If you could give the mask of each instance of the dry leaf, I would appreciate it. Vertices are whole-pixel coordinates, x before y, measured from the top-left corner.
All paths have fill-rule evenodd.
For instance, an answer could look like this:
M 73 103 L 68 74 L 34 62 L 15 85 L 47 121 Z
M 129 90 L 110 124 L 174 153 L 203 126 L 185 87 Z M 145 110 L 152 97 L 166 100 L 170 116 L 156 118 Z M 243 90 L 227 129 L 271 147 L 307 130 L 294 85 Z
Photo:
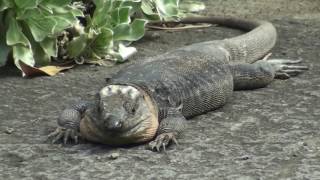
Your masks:
M 46 75 L 53 76 L 62 71 L 65 70 L 69 69 L 73 67 L 73 65 L 71 66 L 44 66 L 39 68 L 33 67 L 30 66 L 26 64 L 21 61 L 19 61 L 19 66 L 20 64 L 21 69 L 23 72 L 23 76 L 26 77 L 38 76 L 42 75 Z

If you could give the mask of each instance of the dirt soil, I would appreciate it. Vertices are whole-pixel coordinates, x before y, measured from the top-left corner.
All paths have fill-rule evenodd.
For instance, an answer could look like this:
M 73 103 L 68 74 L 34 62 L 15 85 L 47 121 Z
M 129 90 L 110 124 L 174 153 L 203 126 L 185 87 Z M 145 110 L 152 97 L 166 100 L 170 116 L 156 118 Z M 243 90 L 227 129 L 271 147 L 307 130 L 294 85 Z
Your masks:
M 104 84 L 104 78 L 132 63 L 143 61 L 144 57 L 159 54 L 171 49 L 198 42 L 235 36 L 243 33 L 237 30 L 217 27 L 179 32 L 149 32 L 144 39 L 135 44 L 140 52 L 127 63 L 114 67 L 81 66 L 53 77 L 40 77 L 29 79 L 21 78 L 16 70 L 12 68 L 0 69 L 0 173 L 0 179 L 149 179 L 294 179 L 320 179 L 320 60 L 320 0 L 247 0 L 243 1 L 233 0 L 206 0 L 207 9 L 205 14 L 232 15 L 246 17 L 253 17 L 270 20 L 278 28 L 279 40 L 273 51 L 273 57 L 297 59 L 303 59 L 305 64 L 310 65 L 310 70 L 299 76 L 288 80 L 277 80 L 266 88 L 250 91 L 235 92 L 232 101 L 222 108 L 191 119 L 185 135 L 180 141 L 180 146 L 171 146 L 166 153 L 157 153 L 146 150 L 143 145 L 123 148 L 116 148 L 85 142 L 75 145 L 63 146 L 46 142 L 46 135 L 55 129 L 57 116 L 65 106 L 80 99 L 90 99 Z M 118 153 L 118 158 L 111 158 L 112 153 Z

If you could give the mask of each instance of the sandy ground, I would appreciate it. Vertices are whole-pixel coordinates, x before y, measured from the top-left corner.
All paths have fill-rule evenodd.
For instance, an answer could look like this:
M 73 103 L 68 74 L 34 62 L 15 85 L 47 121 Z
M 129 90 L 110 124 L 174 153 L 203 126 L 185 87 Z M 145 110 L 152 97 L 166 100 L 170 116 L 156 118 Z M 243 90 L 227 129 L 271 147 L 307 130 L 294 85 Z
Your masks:
M 320 141 L 319 137 L 320 113 L 320 0 L 268 0 L 246 0 L 242 1 L 232 0 L 206 0 L 207 9 L 205 14 L 233 15 L 247 17 L 256 17 L 269 20 L 275 24 L 279 33 L 279 40 L 273 51 L 273 57 L 301 59 L 310 66 L 310 70 L 300 76 L 284 81 L 275 81 L 266 88 L 250 91 L 235 92 L 232 102 L 220 109 L 191 119 L 185 135 L 180 141 L 180 146 L 171 146 L 166 153 L 157 153 L 146 150 L 143 145 L 123 148 L 114 148 L 86 142 L 76 145 L 61 146 L 56 144 L 52 145 L 46 141 L 46 135 L 56 127 L 57 114 L 68 104 L 81 99 L 91 99 L 94 93 L 104 85 L 104 78 L 129 64 L 141 61 L 146 57 L 162 53 L 168 50 L 201 41 L 224 38 L 239 35 L 240 31 L 219 27 L 212 27 L 207 29 L 178 32 L 156 32 L 161 36 L 153 36 L 151 31 L 143 40 L 135 44 L 140 52 L 127 63 L 114 67 L 103 67 L 81 66 L 54 77 L 41 77 L 26 79 L 20 78 L 18 72 L 10 68 L 0 69 L 0 179 L 140 179 L 299 179 L 320 179 Z M 113 153 L 118 153 L 120 157 L 113 159 L 109 156 Z

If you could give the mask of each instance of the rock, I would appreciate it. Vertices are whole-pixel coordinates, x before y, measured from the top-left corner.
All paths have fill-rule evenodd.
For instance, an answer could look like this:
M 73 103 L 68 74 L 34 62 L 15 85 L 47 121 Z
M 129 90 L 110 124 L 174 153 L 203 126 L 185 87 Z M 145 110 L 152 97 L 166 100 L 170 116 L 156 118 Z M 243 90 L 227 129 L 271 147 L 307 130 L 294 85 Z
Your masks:
M 118 153 L 113 153 L 109 155 L 109 158 L 113 160 L 117 159 L 118 157 L 119 159 L 120 154 Z
M 9 127 L 6 127 L 5 132 L 7 134 L 12 134 L 14 131 L 14 129 Z

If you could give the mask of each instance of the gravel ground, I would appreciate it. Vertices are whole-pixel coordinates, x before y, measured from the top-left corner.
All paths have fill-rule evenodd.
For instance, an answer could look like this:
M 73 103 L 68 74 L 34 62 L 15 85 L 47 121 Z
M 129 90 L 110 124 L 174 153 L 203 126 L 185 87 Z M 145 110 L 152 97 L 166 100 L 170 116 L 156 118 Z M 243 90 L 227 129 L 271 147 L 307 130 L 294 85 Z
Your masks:
M 275 81 L 266 88 L 250 91 L 234 92 L 233 100 L 221 109 L 190 119 L 186 134 L 180 140 L 180 146 L 171 146 L 166 153 L 157 153 L 146 150 L 143 145 L 130 147 L 115 148 L 84 142 L 77 145 L 52 145 L 46 141 L 46 135 L 56 127 L 57 114 L 68 104 L 81 99 L 91 99 L 94 93 L 103 86 L 105 77 L 132 63 L 142 60 L 146 57 L 162 53 L 168 50 L 201 41 L 224 38 L 239 35 L 240 31 L 219 27 L 178 32 L 149 32 L 144 39 L 135 44 L 139 52 L 130 62 L 114 67 L 98 67 L 86 66 L 78 67 L 54 77 L 40 77 L 29 79 L 21 78 L 16 70 L 12 68 L 0 69 L 0 173 L 0 179 L 249 179 L 320 179 L 320 141 L 319 137 L 320 97 L 320 2 L 316 0 L 254 0 L 239 1 L 235 0 L 206 0 L 207 9 L 205 14 L 232 15 L 247 17 L 256 17 L 269 20 L 275 24 L 279 33 L 279 40 L 273 51 L 273 57 L 301 59 L 310 66 L 310 70 L 300 76 L 284 81 Z

